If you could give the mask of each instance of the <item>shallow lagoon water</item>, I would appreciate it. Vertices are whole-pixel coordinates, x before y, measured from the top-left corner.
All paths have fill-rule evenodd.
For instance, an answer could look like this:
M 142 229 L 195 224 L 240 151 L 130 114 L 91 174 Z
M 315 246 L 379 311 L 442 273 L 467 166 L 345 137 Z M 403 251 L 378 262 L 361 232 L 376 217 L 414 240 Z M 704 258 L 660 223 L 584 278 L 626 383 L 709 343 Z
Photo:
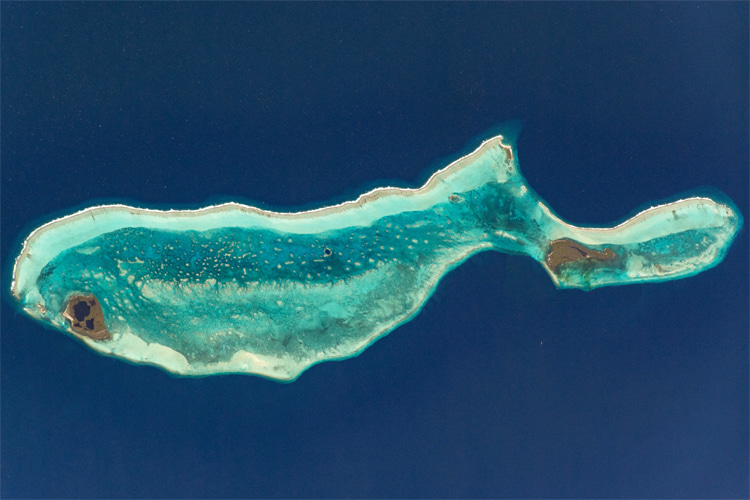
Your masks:
M 649 208 L 613 227 L 584 228 L 565 223 L 532 191 L 521 174 L 514 146 L 500 135 L 487 139 L 477 149 L 433 174 L 424 186 L 415 189 L 384 187 L 362 194 L 357 200 L 303 212 L 277 213 L 231 202 L 194 211 L 155 211 L 119 205 L 96 206 L 43 225 L 28 237 L 14 267 L 12 292 L 25 312 L 77 337 L 97 351 L 134 362 L 153 364 L 182 375 L 247 373 L 290 382 L 315 363 L 352 357 L 418 313 L 445 273 L 483 249 L 526 255 L 542 264 L 558 288 L 592 289 L 596 287 L 671 280 L 694 275 L 722 261 L 743 220 L 731 206 L 705 197 L 688 197 Z
M 9 296 L 13 262 L 25 237 L 42 224 L 93 205 L 118 203 L 149 209 L 192 209 L 234 201 L 283 213 L 351 200 L 377 186 L 419 187 L 446 162 L 429 167 L 435 159 L 457 154 L 472 137 L 509 118 L 525 122 L 517 150 L 527 183 L 565 220 L 586 227 L 610 226 L 678 193 L 705 196 L 694 187 L 716 185 L 748 215 L 748 5 L 744 3 L 119 3 L 11 3 L 2 3 L 2 228 L 4 296 Z M 486 250 L 447 273 L 418 315 L 350 360 L 317 364 L 290 385 L 252 376 L 173 377 L 163 370 L 96 354 L 78 339 L 34 320 L 5 299 L 2 317 L 0 495 L 4 498 L 439 498 L 600 498 L 748 498 L 748 231 L 744 224 L 722 264 L 688 279 L 592 290 L 557 290 L 542 266 L 531 258 Z

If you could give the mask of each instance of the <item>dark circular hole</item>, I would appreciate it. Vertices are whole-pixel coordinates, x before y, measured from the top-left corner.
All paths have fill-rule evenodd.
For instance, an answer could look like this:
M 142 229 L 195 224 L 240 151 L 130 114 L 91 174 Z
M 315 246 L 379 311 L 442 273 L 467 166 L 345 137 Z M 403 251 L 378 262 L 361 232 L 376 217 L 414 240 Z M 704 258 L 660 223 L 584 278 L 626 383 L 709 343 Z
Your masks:
M 89 305 L 83 299 L 75 304 L 73 309 L 74 315 L 78 321 L 83 321 L 89 314 L 91 309 Z

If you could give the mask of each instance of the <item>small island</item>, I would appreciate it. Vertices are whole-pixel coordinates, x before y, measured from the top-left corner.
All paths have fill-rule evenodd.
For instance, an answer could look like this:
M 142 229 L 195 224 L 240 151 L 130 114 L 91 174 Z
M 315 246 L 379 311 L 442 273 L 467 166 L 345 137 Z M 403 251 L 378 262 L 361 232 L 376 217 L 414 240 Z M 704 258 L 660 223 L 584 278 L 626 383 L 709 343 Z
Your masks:
M 666 281 L 694 275 L 721 263 L 743 221 L 732 203 L 695 195 L 653 206 L 611 227 L 577 227 L 561 220 L 527 184 L 519 170 L 515 145 L 500 135 L 485 140 L 478 148 L 434 173 L 421 188 L 382 187 L 363 194 L 357 200 L 301 212 L 275 213 L 235 202 L 193 210 L 155 210 L 112 204 L 91 207 L 36 228 L 26 239 L 13 269 L 11 293 L 25 313 L 77 338 L 99 353 L 160 367 L 176 374 L 191 376 L 232 373 L 252 374 L 289 382 L 318 362 L 352 357 L 417 314 L 446 273 L 476 253 L 489 250 L 528 255 L 542 265 L 558 288 L 592 289 L 603 286 Z

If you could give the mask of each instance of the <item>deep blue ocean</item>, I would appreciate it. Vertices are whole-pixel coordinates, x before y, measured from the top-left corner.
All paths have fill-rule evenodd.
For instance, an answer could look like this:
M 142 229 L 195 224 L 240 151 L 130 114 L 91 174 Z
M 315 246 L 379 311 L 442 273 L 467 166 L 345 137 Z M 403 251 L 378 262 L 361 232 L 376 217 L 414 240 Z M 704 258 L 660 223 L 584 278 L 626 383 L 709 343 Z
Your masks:
M 597 3 L 129 3 L 1 3 L 2 276 L 0 494 L 4 498 L 703 498 L 748 498 L 749 290 L 748 286 L 749 6 L 748 2 Z M 193 208 L 230 199 L 286 210 L 350 199 L 378 184 L 414 185 L 508 119 L 523 123 L 517 145 L 521 168 L 530 185 L 566 220 L 579 224 L 615 223 L 645 204 L 710 185 L 733 199 L 746 221 L 724 263 L 695 277 L 666 283 L 603 288 L 590 292 L 556 290 L 543 269 L 529 258 L 490 252 L 479 254 L 447 275 L 419 315 L 353 359 L 316 365 L 290 385 L 243 375 L 188 378 L 98 355 L 70 336 L 45 328 L 17 310 L 9 297 L 9 269 L 23 239 L 38 225 L 91 204 L 116 201 L 157 208 Z

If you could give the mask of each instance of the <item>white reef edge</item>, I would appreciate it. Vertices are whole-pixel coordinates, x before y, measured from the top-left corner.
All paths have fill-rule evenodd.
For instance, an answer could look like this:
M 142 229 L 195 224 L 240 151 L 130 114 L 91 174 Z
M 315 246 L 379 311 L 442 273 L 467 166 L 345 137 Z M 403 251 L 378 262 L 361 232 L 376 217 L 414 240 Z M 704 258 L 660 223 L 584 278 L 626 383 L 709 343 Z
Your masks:
M 11 291 L 18 300 L 25 298 L 26 311 L 41 320 L 43 300 L 35 286 L 36 278 L 46 264 L 60 252 L 108 232 L 127 227 L 180 230 L 205 230 L 223 227 L 245 227 L 275 229 L 294 234 L 310 234 L 336 228 L 367 225 L 379 218 L 401 212 L 405 209 L 418 210 L 443 201 L 452 193 L 470 190 L 487 182 L 488 171 L 496 172 L 498 182 L 519 174 L 516 156 L 509 145 L 503 143 L 503 136 L 498 135 L 483 142 L 478 148 L 434 173 L 423 186 L 416 188 L 381 187 L 362 194 L 356 200 L 310 210 L 295 212 L 275 212 L 233 202 L 186 210 L 156 210 L 117 204 L 93 206 L 51 221 L 36 229 L 28 236 L 14 265 Z M 198 376 L 219 373 L 250 373 L 278 380 L 292 381 L 308 368 L 322 361 L 356 356 L 375 341 L 416 315 L 445 272 L 464 260 L 465 256 L 457 261 L 447 262 L 410 311 L 378 329 L 346 353 L 325 352 L 302 363 L 281 357 L 263 356 L 240 350 L 228 361 L 206 365 L 190 365 L 182 354 L 161 344 L 148 344 L 127 329 L 116 335 L 111 341 L 101 342 L 77 335 L 92 348 L 105 354 L 120 356 L 135 362 L 155 365 L 180 375 Z M 651 207 L 612 227 L 577 227 L 562 220 L 532 192 L 541 212 L 551 223 L 543 224 L 550 240 L 568 237 L 587 245 L 629 244 L 692 229 L 724 226 L 734 213 L 731 208 L 704 197 L 691 197 Z M 488 168 L 463 169 L 477 161 L 487 164 Z M 493 245 L 487 241 L 476 248 L 477 253 Z M 555 283 L 560 284 L 555 274 L 541 261 Z M 507 169 L 500 169 L 498 161 L 507 162 Z M 522 187 L 520 195 L 528 194 L 528 187 Z
M 512 161 L 516 174 L 518 170 L 517 158 L 510 145 L 504 144 L 502 134 L 486 140 L 473 151 L 432 174 L 423 186 L 416 188 L 379 187 L 360 195 L 356 200 L 299 212 L 275 212 L 233 202 L 186 210 L 162 210 L 132 207 L 122 204 L 92 206 L 72 214 L 51 221 L 34 230 L 25 240 L 21 251 L 14 264 L 11 291 L 18 300 L 33 285 L 27 281 L 36 278 L 46 264 L 60 251 L 106 233 L 126 227 L 146 227 L 154 229 L 193 230 L 206 230 L 224 227 L 248 227 L 270 229 L 301 234 L 310 234 L 343 227 L 367 225 L 379 218 L 397 213 L 408 206 L 403 201 L 409 200 L 408 209 L 415 210 L 429 206 L 458 190 L 465 191 L 476 187 L 486 181 L 470 174 L 463 176 L 456 174 L 494 148 Z M 714 227 L 724 225 L 726 216 L 733 212 L 730 208 L 703 197 L 692 197 L 648 208 L 614 227 L 577 227 L 562 220 L 539 199 L 539 208 L 560 226 L 551 230 L 550 240 L 572 236 L 583 244 L 595 245 L 600 244 L 634 243 L 639 235 L 645 240 L 654 236 L 648 227 L 660 228 L 666 219 L 671 219 L 670 232 L 698 227 Z M 440 182 L 451 175 L 451 183 Z M 190 227 L 184 227 L 186 219 L 190 219 Z M 68 226 L 65 231 L 58 231 L 61 226 Z M 631 231 L 640 224 L 638 231 Z M 705 210 L 709 204 L 713 210 Z
M 224 227 L 247 227 L 271 229 L 301 234 L 311 234 L 341 227 L 367 225 L 376 219 L 402 211 L 400 201 L 409 200 L 408 209 L 413 210 L 432 205 L 437 198 L 450 195 L 455 189 L 468 190 L 485 182 L 469 174 L 463 179 L 456 179 L 456 174 L 491 148 L 502 148 L 504 154 L 513 157 L 511 146 L 503 144 L 503 136 L 499 135 L 486 140 L 476 149 L 432 174 L 423 186 L 416 188 L 379 187 L 360 195 L 356 200 L 299 212 L 276 212 L 234 202 L 230 202 L 194 209 L 181 210 L 177 209 L 162 210 L 132 207 L 122 204 L 96 205 L 51 221 L 34 230 L 26 239 L 14 265 L 11 289 L 15 297 L 19 299 L 26 288 L 23 277 L 36 276 L 46 264 L 60 250 L 112 231 L 127 227 L 146 227 L 156 229 L 191 230 L 206 230 Z M 440 180 L 453 175 L 450 186 Z M 421 197 L 422 203 L 414 204 L 413 196 Z M 63 236 L 58 229 L 63 226 L 69 226 Z M 49 234 L 57 233 L 53 241 L 47 241 Z M 184 227 L 185 219 L 190 219 L 190 227 Z M 388 201 L 387 205 L 378 202 L 384 199 Z M 46 250 L 49 255 L 38 255 Z

